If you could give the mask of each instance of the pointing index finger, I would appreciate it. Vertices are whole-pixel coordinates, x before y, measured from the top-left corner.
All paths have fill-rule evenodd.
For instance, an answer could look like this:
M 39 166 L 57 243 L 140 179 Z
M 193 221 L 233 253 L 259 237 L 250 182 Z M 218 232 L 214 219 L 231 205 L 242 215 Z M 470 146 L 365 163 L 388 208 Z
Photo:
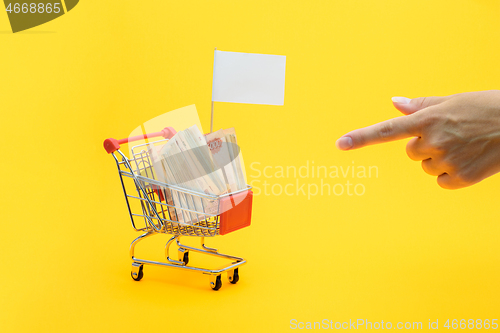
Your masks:
M 342 150 L 357 149 L 370 145 L 393 141 L 415 136 L 419 136 L 420 132 L 418 128 L 416 118 L 418 113 L 394 118 L 363 128 L 357 129 L 346 134 L 339 139 L 336 143 L 337 147 Z

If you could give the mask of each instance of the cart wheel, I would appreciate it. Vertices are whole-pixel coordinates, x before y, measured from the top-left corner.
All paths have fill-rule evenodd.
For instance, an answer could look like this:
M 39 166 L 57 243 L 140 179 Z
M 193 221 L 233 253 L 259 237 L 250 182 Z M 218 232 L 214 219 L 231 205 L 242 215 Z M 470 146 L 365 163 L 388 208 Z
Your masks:
M 233 274 L 232 278 L 229 278 L 230 283 L 235 284 L 239 281 L 239 279 L 238 268 L 235 268 Z
M 179 248 L 178 251 L 178 255 L 179 261 L 183 261 L 184 262 L 184 266 L 187 266 L 189 262 L 189 250 L 184 248 Z
M 183 256 L 183 257 L 182 261 L 186 264 L 184 265 L 187 266 L 189 262 L 189 252 L 185 252 Z
M 215 283 L 213 282 L 210 283 L 212 289 L 217 291 L 218 290 L 220 289 L 222 285 L 221 276 L 222 275 L 218 275 L 216 278 Z
M 137 274 L 137 276 L 134 276 L 134 272 L 131 272 L 131 277 L 136 281 L 140 281 L 143 277 L 143 265 L 141 265 Z

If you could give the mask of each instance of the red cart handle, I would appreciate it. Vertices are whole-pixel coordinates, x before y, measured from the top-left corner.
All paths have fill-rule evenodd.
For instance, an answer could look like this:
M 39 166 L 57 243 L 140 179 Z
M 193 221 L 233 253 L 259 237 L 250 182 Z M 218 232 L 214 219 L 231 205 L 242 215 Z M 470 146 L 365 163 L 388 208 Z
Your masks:
M 163 131 L 140 135 L 123 139 L 117 140 L 113 138 L 109 138 L 104 141 L 104 147 L 108 154 L 116 151 L 120 148 L 120 144 L 142 140 L 152 138 L 163 136 L 166 139 L 171 139 L 177 132 L 171 127 L 167 127 L 162 130 Z

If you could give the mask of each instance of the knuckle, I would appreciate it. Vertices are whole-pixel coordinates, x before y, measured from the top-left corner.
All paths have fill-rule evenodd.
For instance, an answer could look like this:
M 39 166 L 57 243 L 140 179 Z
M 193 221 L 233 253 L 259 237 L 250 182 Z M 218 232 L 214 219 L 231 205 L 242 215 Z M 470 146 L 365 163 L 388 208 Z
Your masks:
M 433 125 L 438 121 L 439 117 L 439 115 L 437 113 L 433 112 L 420 112 L 419 117 L 419 124 L 421 128 L 427 128 Z
M 414 141 L 413 139 L 409 141 L 408 142 L 406 146 L 406 153 L 410 159 L 415 160 L 414 157 Z
M 419 108 L 423 108 L 425 105 L 426 97 L 419 97 L 417 98 L 413 98 L 410 103 L 411 104 L 413 104 Z
M 452 189 L 454 187 L 453 184 L 448 181 L 444 180 L 446 179 L 442 177 L 437 177 L 437 182 L 440 187 L 444 189 Z
M 427 145 L 424 142 L 422 138 L 415 137 L 408 141 L 408 142 L 406 146 L 406 152 L 409 158 L 414 161 L 421 161 L 426 159 L 427 158 L 431 157 L 430 151 L 427 149 Z
M 434 153 L 441 154 L 441 155 L 446 153 L 447 151 L 446 145 L 443 141 L 436 138 L 432 138 L 428 140 L 428 145 L 430 150 L 431 149 Z
M 427 97 L 421 97 L 423 98 L 419 98 L 418 102 L 418 106 L 421 108 L 424 108 L 427 104 L 426 105 Z
M 424 172 L 430 175 L 432 175 L 431 170 L 426 160 L 425 160 L 421 162 L 421 166 Z
M 418 158 L 417 154 L 414 149 L 410 148 L 407 148 L 406 151 L 407 155 L 410 159 L 414 161 L 417 161 L 422 160 Z
M 438 184 L 441 188 L 450 190 L 459 188 L 464 187 L 457 179 L 456 177 L 449 174 L 448 172 L 437 177 L 437 182 Z
M 385 139 L 391 136 L 394 132 L 394 126 L 393 121 L 387 121 L 381 125 L 378 131 L 378 134 L 379 138 L 384 139 Z
M 441 174 L 435 164 L 436 164 L 434 160 L 430 159 L 426 159 L 428 160 L 423 160 L 421 164 L 422 168 L 424 171 L 426 173 L 433 176 L 438 176 Z

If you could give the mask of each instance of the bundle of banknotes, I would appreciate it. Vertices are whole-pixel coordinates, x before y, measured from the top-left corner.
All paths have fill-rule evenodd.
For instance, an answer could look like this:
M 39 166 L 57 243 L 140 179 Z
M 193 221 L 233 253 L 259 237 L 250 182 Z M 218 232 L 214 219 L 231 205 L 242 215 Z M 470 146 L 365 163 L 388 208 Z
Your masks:
M 200 131 L 196 125 L 175 134 L 165 145 L 153 150 L 153 165 L 158 179 L 166 183 L 201 193 L 220 195 L 246 188 L 246 179 L 234 128 L 224 129 L 204 135 Z M 166 187 L 165 191 L 167 204 L 175 207 L 169 207 L 169 214 L 171 219 L 182 223 L 191 224 L 206 218 L 205 214 L 219 214 L 218 201 L 186 194 Z

